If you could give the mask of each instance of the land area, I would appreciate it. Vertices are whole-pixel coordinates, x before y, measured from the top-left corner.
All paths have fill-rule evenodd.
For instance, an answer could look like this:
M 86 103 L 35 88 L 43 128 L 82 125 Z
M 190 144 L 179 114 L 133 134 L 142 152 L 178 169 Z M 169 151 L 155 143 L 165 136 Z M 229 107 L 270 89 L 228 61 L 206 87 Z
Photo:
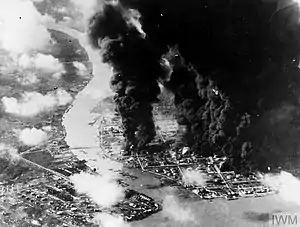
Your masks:
M 276 195 L 254 198 L 241 198 L 237 200 L 226 201 L 225 199 L 203 200 L 179 186 L 165 186 L 161 184 L 161 179 L 150 173 L 144 172 L 140 169 L 124 168 L 124 171 L 136 177 L 130 180 L 126 180 L 130 187 L 153 198 L 157 201 L 163 201 L 167 195 L 173 195 L 178 199 L 178 203 L 181 209 L 175 210 L 171 216 L 167 211 L 167 209 L 152 215 L 142 221 L 132 222 L 132 226 L 141 227 L 195 226 L 208 227 L 242 227 L 240 226 L 258 227 L 267 226 L 269 215 L 278 212 L 295 212 L 299 211 L 300 207 L 283 201 Z M 66 133 L 61 123 L 64 113 L 73 106 L 71 105 L 58 108 L 34 118 L 19 118 L 6 113 L 1 108 L 0 129 L 0 141 L 18 149 L 20 153 L 28 151 L 29 147 L 22 145 L 14 133 L 13 129 L 22 129 L 26 127 L 35 127 L 40 128 L 43 126 L 52 125 L 52 130 L 49 134 L 49 138 L 47 142 L 39 146 L 30 149 L 25 158 L 44 167 L 54 168 L 52 161 L 60 155 L 72 162 L 72 154 L 68 151 L 64 138 Z M 52 30 L 52 35 L 55 36 L 62 50 L 53 54 L 63 62 L 68 70 L 61 80 L 57 82 L 49 81 L 33 86 L 20 87 L 15 85 L 10 77 L 1 74 L 0 98 L 7 96 L 20 96 L 21 92 L 25 90 L 46 93 L 50 92 L 55 87 L 59 87 L 65 89 L 75 98 L 77 93 L 84 89 L 91 79 L 92 75 L 83 80 L 73 76 L 76 74 L 70 63 L 74 60 L 84 62 L 88 68 L 92 67 L 83 47 L 80 47 L 75 39 L 67 35 L 57 31 Z M 8 162 L 1 162 L 1 173 L 10 174 L 14 178 L 24 175 L 22 171 L 26 171 L 33 167 L 29 165 L 24 168 L 19 168 L 13 160 L 8 160 Z M 114 105 L 110 98 L 105 101 L 99 99 L 99 105 L 95 107 L 91 114 L 97 114 L 100 120 L 103 116 L 112 115 Z M 163 119 L 159 124 L 163 137 L 173 136 L 163 131 L 168 131 L 168 124 L 162 125 L 162 123 L 173 120 L 161 114 L 158 118 Z M 195 216 L 191 221 L 181 221 L 189 218 L 180 217 L 176 219 L 174 213 L 183 210 L 189 210 L 186 215 Z M 25 179 L 24 182 L 34 180 L 36 176 L 32 175 L 32 179 Z M 81 55 L 76 55 L 76 51 L 71 51 L 80 49 Z M 8 170 L 7 165 L 12 172 L 2 172 Z M 26 226 L 42 226 L 38 225 L 30 224 Z M 45 170 L 40 169 L 36 171 L 42 172 Z M 6 175 L 1 175 L 2 180 Z M 67 47 L 72 49 L 63 49 Z M 90 151 L 86 149 L 87 154 Z M 99 122 L 97 123 L 100 128 Z
M 8 72 L 0 72 L 0 78 L 1 82 L 0 89 L 0 98 L 7 97 L 20 98 L 24 92 L 37 92 L 44 95 L 54 93 L 57 89 L 61 89 L 70 94 L 73 99 L 74 99 L 77 93 L 82 90 L 91 78 L 91 65 L 89 62 L 88 57 L 84 49 L 79 44 L 77 40 L 61 32 L 53 30 L 50 30 L 53 39 L 57 42 L 49 54 L 60 61 L 64 65 L 65 71 L 58 80 L 48 75 L 44 75 L 39 72 L 31 72 L 34 73 L 39 74 L 40 80 L 36 83 L 20 83 L 15 80 L 19 78 L 26 78 L 26 75 L 19 71 L 13 69 Z M 48 142 L 54 140 L 63 143 L 64 131 L 62 127 L 61 122 L 64 112 L 70 107 L 70 103 L 66 105 L 56 107 L 38 114 L 33 117 L 27 117 L 6 113 L 4 105 L 0 105 L 0 142 L 18 148 L 21 152 L 30 148 L 19 141 L 17 130 L 18 131 L 27 128 L 35 128 L 40 129 L 45 126 L 51 126 L 51 130 L 48 134 Z M 78 76 L 74 67 L 73 62 L 82 62 L 89 70 L 85 77 Z M 8 53 L 2 52 L 2 58 Z M 40 146 L 46 145 L 45 143 Z
M 133 226 L 155 226 L 159 227 L 176 226 L 210 226 L 214 227 L 221 226 L 235 227 L 244 226 L 255 227 L 270 226 L 272 214 L 283 212 L 291 213 L 299 211 L 299 206 L 283 201 L 281 197 L 277 194 L 267 195 L 263 197 L 259 196 L 255 197 L 254 195 L 229 201 L 224 198 L 218 198 L 211 200 L 203 199 L 181 186 L 174 186 L 162 183 L 164 178 L 148 172 L 142 171 L 138 163 L 129 163 L 128 166 L 137 166 L 137 169 L 127 169 L 128 172 L 138 178 L 130 182 L 130 186 L 135 189 L 150 196 L 158 201 L 163 201 L 168 195 L 173 195 L 178 199 L 178 203 L 181 209 L 174 207 L 173 216 L 169 214 L 168 207 L 166 210 L 153 215 L 141 222 L 133 223 Z M 112 98 L 107 98 L 98 103 L 92 113 L 97 113 L 102 116 L 99 120 L 99 131 L 103 133 L 102 144 L 108 155 L 112 148 L 111 144 L 117 143 L 123 139 L 118 137 L 121 129 L 117 127 L 119 123 L 114 115 Z M 154 118 L 160 127 L 158 138 L 163 137 L 163 139 L 171 139 L 176 137 L 172 132 L 176 131 L 176 121 L 173 114 L 169 113 L 175 110 L 169 107 L 166 115 L 166 108 L 157 104 Z M 179 212 L 185 213 L 196 218 L 185 218 L 183 213 L 181 218 Z M 175 218 L 176 211 L 178 214 L 178 219 Z M 108 124 L 110 118 L 114 121 Z

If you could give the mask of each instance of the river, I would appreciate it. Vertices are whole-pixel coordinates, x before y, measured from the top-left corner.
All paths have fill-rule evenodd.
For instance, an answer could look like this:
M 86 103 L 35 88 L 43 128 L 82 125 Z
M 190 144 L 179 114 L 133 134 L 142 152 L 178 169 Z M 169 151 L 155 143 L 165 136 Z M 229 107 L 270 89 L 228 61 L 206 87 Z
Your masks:
M 50 24 L 49 28 L 63 32 L 73 37 L 78 39 L 80 44 L 87 52 L 89 59 L 93 66 L 93 77 L 86 87 L 77 95 L 71 107 L 65 114 L 63 118 L 63 125 L 66 131 L 66 136 L 65 140 L 71 148 L 80 147 L 91 147 L 87 150 L 70 149 L 78 158 L 87 160 L 89 165 L 95 167 L 101 172 L 111 173 L 108 169 L 119 169 L 123 166 L 107 159 L 103 159 L 101 155 L 103 151 L 99 146 L 98 132 L 98 128 L 97 124 L 92 125 L 88 123 L 95 121 L 94 120 L 97 116 L 91 114 L 90 112 L 102 98 L 109 94 L 109 79 L 112 74 L 111 68 L 101 62 L 101 58 L 98 51 L 91 48 L 87 41 L 85 34 L 63 25 L 55 24 Z M 211 203 L 204 201 L 185 202 L 197 218 L 198 225 L 187 225 L 184 223 L 174 222 L 174 220 L 165 218 L 163 212 L 150 216 L 151 217 L 139 223 L 143 223 L 143 226 L 154 226 L 161 227 L 172 226 L 176 227 L 183 226 L 202 226 L 243 227 L 259 227 L 268 225 L 268 223 L 259 220 L 259 216 L 271 213 L 275 210 L 287 211 L 298 210 L 289 206 L 275 196 L 266 196 L 268 197 L 253 199 L 242 199 L 230 202 L 221 200 L 217 200 Z M 160 199 L 171 192 L 163 190 L 149 190 L 141 188 L 140 185 L 150 184 L 153 180 L 153 177 L 147 174 L 142 174 L 135 183 L 139 190 L 156 199 Z
M 66 131 L 66 136 L 65 141 L 71 148 L 71 150 L 78 158 L 87 160 L 89 165 L 96 168 L 101 172 L 106 171 L 110 168 L 115 168 L 119 169 L 121 165 L 109 160 L 103 160 L 102 156 L 103 150 L 99 147 L 98 128 L 98 124 L 91 124 L 98 116 L 91 114 L 91 110 L 95 107 L 100 100 L 112 94 L 109 88 L 109 80 L 112 74 L 112 69 L 106 64 L 102 63 L 99 51 L 92 48 L 87 41 L 87 35 L 62 24 L 48 24 L 48 28 L 63 32 L 77 39 L 82 47 L 86 50 L 89 60 L 92 64 L 93 68 L 92 74 L 93 74 L 92 78 L 85 88 L 76 95 L 71 107 L 63 116 L 63 125 Z M 72 149 L 79 147 L 88 147 L 88 150 Z

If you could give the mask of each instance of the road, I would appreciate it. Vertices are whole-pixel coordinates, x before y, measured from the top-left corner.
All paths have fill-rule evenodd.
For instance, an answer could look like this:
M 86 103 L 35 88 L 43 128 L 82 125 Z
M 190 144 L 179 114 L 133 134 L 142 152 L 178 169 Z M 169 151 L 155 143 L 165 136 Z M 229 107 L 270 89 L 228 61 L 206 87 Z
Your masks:
M 158 187 L 158 181 L 153 176 L 146 173 L 142 173 L 138 169 L 135 173 L 139 180 L 132 182 L 132 187 L 158 200 L 162 200 L 166 196 L 171 194 L 178 195 L 181 209 L 186 206 L 190 211 L 189 215 L 195 216 L 194 222 L 186 222 L 174 221 L 177 212 L 182 212 L 179 210 L 173 210 L 175 217 L 163 211 L 148 218 L 140 222 L 131 224 L 134 227 L 165 227 L 169 226 L 176 227 L 186 226 L 191 227 L 195 226 L 200 227 L 260 227 L 267 226 L 265 221 L 261 221 L 261 217 L 275 210 L 286 211 L 291 211 L 300 210 L 300 207 L 291 204 L 287 204 L 282 201 L 275 195 L 259 198 L 241 199 L 233 201 L 229 201 L 218 199 L 211 202 L 192 199 L 180 198 L 176 189 Z M 74 149 L 72 150 L 74 154 L 95 164 L 99 162 L 104 165 L 99 156 L 102 152 L 98 140 L 98 129 L 97 125 L 90 124 L 96 117 L 91 115 L 90 111 L 105 95 L 108 90 L 109 79 L 112 73 L 110 68 L 102 63 L 98 51 L 93 50 L 89 45 L 84 34 L 61 24 L 49 24 L 48 28 L 58 30 L 78 39 L 80 43 L 86 50 L 89 56 L 89 60 L 93 65 L 93 77 L 89 83 L 77 96 L 71 108 L 64 116 L 63 123 L 67 133 L 66 140 L 67 144 L 71 147 L 95 147 L 84 153 Z M 148 189 L 152 187 L 157 189 Z M 102 90 L 106 91 L 98 93 Z

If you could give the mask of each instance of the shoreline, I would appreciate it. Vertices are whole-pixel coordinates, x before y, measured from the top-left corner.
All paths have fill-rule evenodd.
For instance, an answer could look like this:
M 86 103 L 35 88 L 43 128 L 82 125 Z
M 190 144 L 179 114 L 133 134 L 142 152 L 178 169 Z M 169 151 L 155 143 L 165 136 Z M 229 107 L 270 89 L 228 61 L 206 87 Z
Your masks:
M 97 114 L 91 113 L 92 109 L 98 104 L 100 100 L 110 95 L 109 85 L 109 81 L 103 81 L 103 78 L 111 78 L 112 70 L 109 66 L 101 62 L 99 50 L 93 50 L 87 41 L 86 34 L 59 24 L 52 24 L 49 28 L 63 32 L 77 39 L 80 45 L 84 48 L 88 55 L 89 61 L 92 65 L 92 78 L 83 89 L 74 98 L 73 102 L 65 113 L 62 119 L 62 126 L 64 127 L 66 136 L 65 141 L 70 148 L 70 151 L 79 159 L 85 159 L 88 163 L 88 164 L 97 168 L 103 161 L 101 155 L 103 151 L 99 145 L 98 130 L 97 124 L 91 125 L 92 122 L 99 117 Z M 71 149 L 77 147 L 90 147 L 87 152 L 83 149 Z M 104 92 L 100 89 L 104 87 L 105 88 Z M 104 83 L 108 83 L 105 86 Z

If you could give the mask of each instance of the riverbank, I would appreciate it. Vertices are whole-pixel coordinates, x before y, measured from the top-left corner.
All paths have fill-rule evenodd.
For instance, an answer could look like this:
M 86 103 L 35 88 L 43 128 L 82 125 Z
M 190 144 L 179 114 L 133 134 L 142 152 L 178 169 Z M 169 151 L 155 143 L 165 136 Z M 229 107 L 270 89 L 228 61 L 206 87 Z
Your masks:
M 154 227 L 165 227 L 169 226 L 176 227 L 182 226 L 213 227 L 258 227 L 267 226 L 267 218 L 272 212 L 279 211 L 288 211 L 290 212 L 300 210 L 299 207 L 291 204 L 286 204 L 275 195 L 259 198 L 241 199 L 233 201 L 219 200 L 215 200 L 211 202 L 200 200 L 196 200 L 180 196 L 180 189 L 172 188 L 159 188 L 159 181 L 149 174 L 143 173 L 139 170 L 134 171 L 130 170 L 130 174 L 135 174 L 138 178 L 137 180 L 130 182 L 133 188 L 158 200 L 163 200 L 167 195 L 174 194 L 179 201 L 181 207 L 186 207 L 195 217 L 195 222 L 190 223 L 174 221 L 171 214 L 167 214 L 163 211 L 148 218 L 140 222 L 133 223 L 132 227 Z M 90 48 L 83 34 L 71 29 L 59 26 L 55 29 L 63 30 L 68 34 L 79 39 L 79 41 L 86 50 L 93 65 L 93 72 L 94 76 L 86 87 L 77 95 L 72 107 L 65 115 L 63 120 L 63 124 L 66 130 L 66 141 L 70 147 L 98 147 L 98 129 L 97 124 L 92 125 L 88 123 L 93 121 L 95 117 L 90 112 L 104 95 L 97 92 L 107 81 L 102 81 L 101 78 L 107 78 L 112 74 L 111 69 L 105 65 L 101 63 L 99 54 Z M 81 159 L 86 159 L 95 164 L 101 159 L 98 155 L 102 153 L 101 147 L 89 149 L 87 152 L 77 150 L 73 150 L 74 154 Z

